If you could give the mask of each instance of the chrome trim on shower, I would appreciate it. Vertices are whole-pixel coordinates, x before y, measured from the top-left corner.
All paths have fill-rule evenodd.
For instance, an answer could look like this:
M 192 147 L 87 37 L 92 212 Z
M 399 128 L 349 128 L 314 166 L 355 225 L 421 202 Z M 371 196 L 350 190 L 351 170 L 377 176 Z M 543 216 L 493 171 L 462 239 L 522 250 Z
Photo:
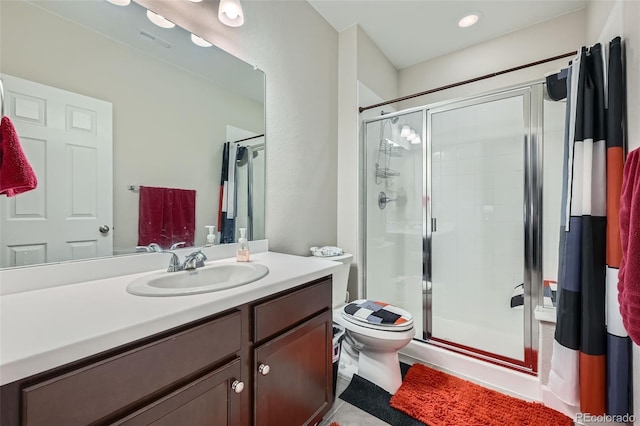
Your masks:
M 428 125 L 428 109 L 423 110 L 422 124 L 423 130 L 422 134 L 423 166 L 423 196 L 427 195 L 423 203 L 423 234 L 422 238 L 423 244 L 423 282 L 422 286 L 423 298 L 423 340 L 429 340 L 432 334 L 432 319 L 430 315 L 432 308 L 431 249 L 430 251 L 433 228 L 433 221 L 430 202 L 431 198 L 432 159 L 431 154 L 431 134 Z
M 541 80 L 470 97 L 453 99 L 412 108 L 368 119 L 363 119 L 359 141 L 359 191 L 359 212 L 358 243 L 360 247 L 358 261 L 360 266 L 359 285 L 361 298 L 367 295 L 367 194 L 370 189 L 376 196 L 380 190 L 370 188 L 366 175 L 374 172 L 370 166 L 367 171 L 367 126 L 372 123 L 418 112 L 422 112 L 422 148 L 423 168 L 422 184 L 424 197 L 422 216 L 423 265 L 422 276 L 423 340 L 428 340 L 435 345 L 509 367 L 520 371 L 537 372 L 538 323 L 534 318 L 534 311 L 537 305 L 542 305 L 542 184 L 543 90 Z M 524 263 L 523 275 L 525 298 L 523 313 L 523 361 L 484 352 L 476 348 L 465 348 L 452 342 L 447 342 L 434 336 L 432 312 L 433 302 L 433 269 L 432 242 L 436 231 L 432 208 L 433 194 L 432 164 L 433 154 L 432 124 L 433 114 L 473 105 L 509 98 L 522 95 L 524 127 L 523 140 L 524 144 L 523 221 L 524 245 L 523 249 Z M 369 133 L 376 133 L 370 128 Z
M 367 168 L 366 155 L 367 125 L 368 121 L 363 120 L 360 125 L 362 130 L 361 133 L 362 137 L 359 138 L 359 154 L 357 158 L 359 163 L 358 169 L 360 172 L 358 176 L 359 183 L 358 187 L 363 189 L 358 195 L 359 204 L 358 205 L 359 214 L 358 229 L 358 242 L 359 246 L 357 263 L 362 274 L 358 274 L 358 294 L 356 298 L 366 298 L 366 290 L 367 270 L 366 266 L 367 252 L 366 236 L 367 222 L 367 200 L 368 186 L 366 177 L 368 172 Z
M 539 323 L 534 317 L 535 310 L 538 305 L 543 306 L 543 202 L 543 149 L 544 143 L 543 120 L 544 90 L 543 83 L 531 85 L 531 113 L 529 162 L 530 179 L 529 194 L 531 206 L 530 229 L 530 285 L 525 287 L 525 303 L 524 307 L 525 321 L 525 359 L 529 359 L 533 372 L 538 371 L 537 358 L 539 343 Z
M 541 208 L 540 208 L 542 189 L 539 181 L 541 170 L 538 140 L 542 124 L 539 119 L 543 92 L 536 93 L 540 100 L 533 100 L 532 91 L 533 85 L 526 85 L 502 90 L 464 99 L 442 102 L 434 106 L 426 106 L 426 142 L 425 165 L 428 170 L 425 194 L 427 202 L 425 215 L 426 237 L 426 250 L 425 257 L 428 261 L 425 273 L 424 321 L 425 325 L 425 338 L 433 338 L 432 343 L 460 352 L 460 348 L 453 342 L 448 343 L 437 338 L 437 331 L 433 330 L 433 296 L 432 292 L 433 282 L 432 248 L 434 228 L 434 219 L 431 207 L 433 191 L 431 177 L 431 159 L 433 143 L 432 132 L 433 115 L 455 109 L 521 96 L 523 101 L 524 147 L 524 198 L 523 202 L 524 264 L 523 277 L 526 301 L 523 314 L 523 355 L 522 368 L 537 372 L 536 355 L 538 347 L 538 325 L 534 317 L 535 308 L 538 302 L 542 284 L 541 273 Z M 496 354 L 493 359 L 499 360 L 504 358 Z M 506 364 L 513 364 L 513 361 L 501 360 Z
M 524 149 L 524 156 L 523 160 L 524 166 L 523 208 L 524 238 L 524 284 L 523 288 L 525 301 L 523 305 L 524 317 L 524 362 L 533 369 L 532 337 L 531 324 L 532 311 L 530 302 L 532 290 L 534 261 L 533 257 L 535 236 L 533 224 L 535 207 L 534 202 L 535 198 L 532 194 L 535 177 L 532 151 L 535 144 L 534 137 L 534 124 L 538 121 L 532 115 L 536 110 L 532 105 L 534 101 L 530 89 L 523 95 Z

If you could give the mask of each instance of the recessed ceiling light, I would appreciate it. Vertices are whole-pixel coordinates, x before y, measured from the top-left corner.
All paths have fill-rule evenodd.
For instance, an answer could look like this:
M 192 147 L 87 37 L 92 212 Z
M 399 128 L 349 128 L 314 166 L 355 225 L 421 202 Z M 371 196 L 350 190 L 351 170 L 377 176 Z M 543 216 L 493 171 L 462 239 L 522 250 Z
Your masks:
M 150 21 L 156 25 L 162 28 L 171 28 L 175 27 L 175 24 L 160 15 L 153 12 L 149 10 L 147 10 L 147 16 Z
M 195 44 L 201 47 L 210 47 L 213 45 L 212 44 L 203 39 L 198 36 L 194 34 L 191 34 L 191 41 Z
M 130 4 L 130 0 L 106 0 L 109 2 L 115 5 L 122 6 L 126 6 Z
M 471 26 L 477 23 L 482 15 L 481 12 L 473 12 L 464 16 L 459 20 L 458 25 L 458 26 L 462 28 L 466 28 Z

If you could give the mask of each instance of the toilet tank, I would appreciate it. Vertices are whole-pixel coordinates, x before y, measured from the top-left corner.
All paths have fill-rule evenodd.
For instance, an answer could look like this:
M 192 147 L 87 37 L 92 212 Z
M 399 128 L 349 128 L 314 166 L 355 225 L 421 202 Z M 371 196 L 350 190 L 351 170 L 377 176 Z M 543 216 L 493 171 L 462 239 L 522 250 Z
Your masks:
M 342 307 L 346 302 L 346 296 L 350 267 L 353 258 L 353 254 L 343 254 L 343 255 L 325 258 L 328 260 L 336 261 L 341 263 L 340 267 L 333 275 L 332 280 L 333 302 L 333 308 Z

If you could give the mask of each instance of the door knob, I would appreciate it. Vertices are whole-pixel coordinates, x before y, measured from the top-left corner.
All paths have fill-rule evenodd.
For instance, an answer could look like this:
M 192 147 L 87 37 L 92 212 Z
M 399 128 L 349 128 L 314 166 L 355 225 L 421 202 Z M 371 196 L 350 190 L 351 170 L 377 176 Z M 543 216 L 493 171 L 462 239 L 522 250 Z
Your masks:
M 244 384 L 243 382 L 235 379 L 231 386 L 232 390 L 236 393 L 238 394 L 242 392 L 244 388 Z
M 258 372 L 262 375 L 265 376 L 269 374 L 270 370 L 270 369 L 269 365 L 265 364 L 260 364 L 258 368 Z
M 99 229 L 100 233 L 105 234 L 106 234 L 110 231 L 110 227 L 106 225 L 103 225 L 99 227 Z

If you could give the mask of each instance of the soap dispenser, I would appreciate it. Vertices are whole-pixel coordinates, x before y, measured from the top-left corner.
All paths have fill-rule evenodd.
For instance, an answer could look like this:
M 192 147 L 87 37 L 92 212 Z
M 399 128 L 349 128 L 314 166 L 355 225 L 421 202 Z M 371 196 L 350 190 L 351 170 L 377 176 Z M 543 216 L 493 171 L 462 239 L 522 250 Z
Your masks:
M 249 262 L 250 258 L 249 246 L 246 237 L 246 228 L 239 228 L 240 236 L 238 240 L 239 246 L 237 253 L 236 260 L 239 262 Z
M 214 245 L 216 236 L 215 233 L 215 226 L 210 225 L 204 227 L 208 229 L 208 234 L 206 238 L 206 242 L 205 247 L 209 247 Z

